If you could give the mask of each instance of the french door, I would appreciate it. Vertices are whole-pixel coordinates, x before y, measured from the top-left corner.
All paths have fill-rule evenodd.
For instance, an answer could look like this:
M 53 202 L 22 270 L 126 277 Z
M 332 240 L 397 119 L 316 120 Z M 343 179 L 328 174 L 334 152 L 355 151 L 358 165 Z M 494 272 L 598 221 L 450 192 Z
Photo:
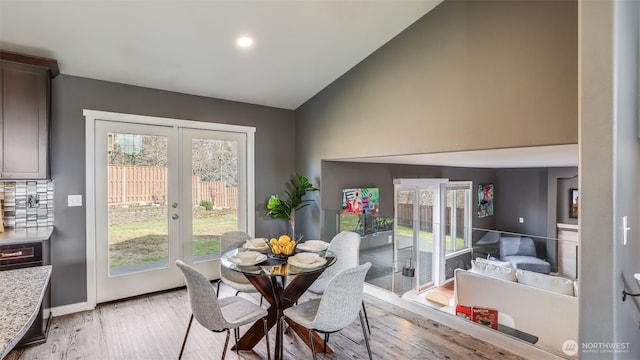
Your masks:
M 441 258 L 441 243 L 440 238 L 441 226 L 441 186 L 448 180 L 444 179 L 398 179 L 394 181 L 395 187 L 395 238 L 394 256 L 400 265 L 406 266 L 410 265 L 415 268 L 413 288 L 421 289 L 431 286 L 437 281 Z
M 396 268 L 414 267 L 413 286 L 417 292 L 433 286 L 440 286 L 446 281 L 449 268 L 460 255 L 470 250 L 471 196 L 471 182 L 450 182 L 446 179 L 395 179 L 395 236 L 394 257 Z
M 97 303 L 173 288 L 182 285 L 182 277 L 174 263 L 179 258 L 197 268 L 211 279 L 218 277 L 218 263 L 220 255 L 219 237 L 224 231 L 241 230 L 252 233 L 252 218 L 249 211 L 248 180 L 247 142 L 252 140 L 252 133 L 198 128 L 199 123 L 175 120 L 151 121 L 146 117 L 127 119 L 130 121 L 114 121 L 107 115 L 94 118 L 94 176 L 93 206 L 95 213 L 94 233 L 95 239 L 95 298 Z

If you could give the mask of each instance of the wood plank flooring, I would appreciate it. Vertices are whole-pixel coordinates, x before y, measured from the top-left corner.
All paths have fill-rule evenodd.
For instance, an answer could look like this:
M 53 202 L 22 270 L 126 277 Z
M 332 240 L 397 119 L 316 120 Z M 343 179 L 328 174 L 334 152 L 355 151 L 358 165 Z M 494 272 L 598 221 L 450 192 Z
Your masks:
M 186 290 L 180 289 L 173 291 L 135 298 L 123 301 L 99 305 L 95 310 L 58 317 L 52 320 L 48 341 L 44 344 L 12 351 L 4 360 L 91 359 L 125 360 L 134 359 L 177 359 L 190 314 Z M 459 332 L 407 310 L 399 308 L 377 298 L 364 295 L 372 333 L 370 339 L 374 359 L 490 359 L 495 360 L 524 359 L 509 352 Z M 359 320 L 355 320 L 351 326 L 330 337 L 330 344 L 336 353 L 328 355 L 319 354 L 319 359 L 367 359 L 367 354 Z M 182 359 L 219 359 L 226 334 L 208 332 L 194 322 Z M 284 359 L 311 359 L 310 350 L 293 334 L 286 334 L 284 338 Z M 252 351 L 240 352 L 239 359 L 267 359 L 264 338 Z M 270 333 L 271 354 L 275 341 L 275 327 Z M 238 355 L 230 350 L 230 344 L 226 359 L 237 359 Z M 241 294 L 255 302 L 259 304 L 259 297 L 255 295 Z M 225 290 L 221 296 L 232 296 L 231 290 Z

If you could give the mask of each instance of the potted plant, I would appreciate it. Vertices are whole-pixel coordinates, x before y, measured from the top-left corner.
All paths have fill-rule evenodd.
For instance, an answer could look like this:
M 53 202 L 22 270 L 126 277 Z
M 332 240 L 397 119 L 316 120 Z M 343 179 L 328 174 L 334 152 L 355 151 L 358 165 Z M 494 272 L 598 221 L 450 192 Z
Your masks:
M 291 238 L 296 239 L 295 228 L 295 212 L 309 205 L 313 202 L 313 200 L 303 199 L 307 192 L 320 190 L 312 185 L 306 177 L 296 174 L 296 177 L 292 178 L 290 183 L 291 187 L 283 189 L 286 195 L 286 199 L 282 199 L 276 194 L 271 195 L 266 206 L 268 210 L 267 215 L 268 215 L 276 219 L 283 219 L 288 221 L 291 226 Z

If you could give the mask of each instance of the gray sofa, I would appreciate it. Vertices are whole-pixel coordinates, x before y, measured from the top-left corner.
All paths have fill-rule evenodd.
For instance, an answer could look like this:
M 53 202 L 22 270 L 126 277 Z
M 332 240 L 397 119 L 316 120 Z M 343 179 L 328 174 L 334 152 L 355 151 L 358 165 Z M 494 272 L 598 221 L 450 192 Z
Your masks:
M 500 237 L 499 246 L 500 260 L 510 262 L 514 268 L 546 274 L 550 273 L 551 267 L 550 263 L 536 256 L 536 248 L 533 239 L 523 236 L 506 236 L 504 235 Z

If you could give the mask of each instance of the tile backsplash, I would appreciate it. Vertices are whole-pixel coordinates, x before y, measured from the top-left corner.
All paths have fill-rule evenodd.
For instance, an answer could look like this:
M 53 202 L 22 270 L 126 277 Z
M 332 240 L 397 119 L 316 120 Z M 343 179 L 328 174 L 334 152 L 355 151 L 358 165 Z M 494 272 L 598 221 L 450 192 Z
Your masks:
M 5 228 L 25 228 L 53 226 L 54 204 L 54 183 L 50 180 L 28 180 L 6 181 L 0 181 L 0 200 L 2 203 L 3 219 Z

